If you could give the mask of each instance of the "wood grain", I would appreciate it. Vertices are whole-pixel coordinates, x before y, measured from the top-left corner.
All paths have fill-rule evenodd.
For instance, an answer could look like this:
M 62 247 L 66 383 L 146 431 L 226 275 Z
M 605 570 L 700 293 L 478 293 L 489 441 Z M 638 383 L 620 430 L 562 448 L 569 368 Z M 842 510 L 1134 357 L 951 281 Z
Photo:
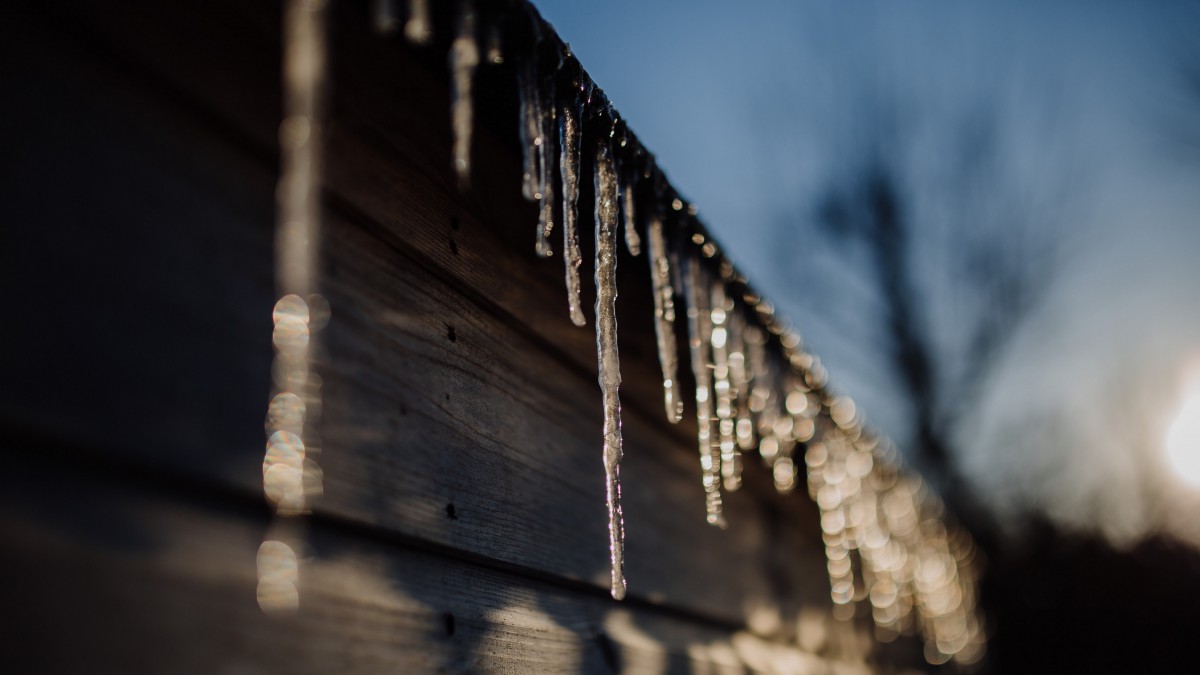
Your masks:
M 10 551 L 0 563 L 0 588 L 10 606 L 23 608 L 20 614 L 5 612 L 6 662 L 13 672 L 330 673 L 489 673 L 493 672 L 594 673 L 703 672 L 707 673 L 870 672 L 861 661 L 833 661 L 751 636 L 664 613 L 651 606 L 614 603 L 601 595 L 505 573 L 346 529 L 319 518 L 308 527 L 301 578 L 301 610 L 293 616 L 265 616 L 255 602 L 256 550 L 268 524 L 266 510 L 243 501 L 219 505 L 203 492 L 171 485 L 150 486 L 113 474 L 98 482 L 37 462 L 10 464 L 0 480 L 0 534 Z M 65 633 L 64 624 L 80 628 Z
M 278 38 L 273 5 L 216 2 L 183 7 L 141 2 L 115 13 L 96 3 L 32 10 L 29 20 L 8 26 L 4 48 L 25 64 L 14 80 L 29 104 L 6 112 L 5 127 L 26 129 L 10 155 L 25 160 L 10 209 L 20 226 L 5 230 L 0 273 L 6 313 L 23 319 L 0 337 L 0 428 L 77 452 L 250 499 L 260 493 L 263 412 L 269 386 L 274 127 L 278 118 Z M 484 119 L 476 144 L 476 180 L 466 197 L 452 187 L 444 83 L 429 65 L 435 58 L 370 34 L 361 7 L 338 2 L 334 101 L 328 153 L 325 289 L 336 315 L 324 337 L 326 388 L 321 462 L 326 484 L 316 517 L 431 544 L 536 579 L 607 586 L 607 560 L 593 335 L 569 325 L 557 262 L 536 260 L 532 252 L 533 208 L 519 198 L 513 142 L 491 132 L 498 119 Z M 689 424 L 673 427 L 663 421 L 644 259 L 620 260 L 628 576 L 632 598 L 726 626 L 745 626 L 782 644 L 794 642 L 804 617 L 824 616 L 828 595 L 815 512 L 804 496 L 778 497 L 763 471 L 748 470 L 747 488 L 726 501 L 732 528 L 722 532 L 703 524 L 703 499 Z M 481 91 L 501 91 L 499 71 L 481 86 Z M 862 653 L 858 643 L 831 647 L 835 653 Z M 357 539 L 330 523 L 329 536 Z

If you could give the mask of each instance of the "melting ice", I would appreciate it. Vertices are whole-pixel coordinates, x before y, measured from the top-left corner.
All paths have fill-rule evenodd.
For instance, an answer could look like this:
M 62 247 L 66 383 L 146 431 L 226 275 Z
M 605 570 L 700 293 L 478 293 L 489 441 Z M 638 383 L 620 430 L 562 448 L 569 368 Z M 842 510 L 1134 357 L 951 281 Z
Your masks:
M 451 47 L 450 62 L 452 77 L 451 118 L 453 133 L 453 164 L 460 188 L 464 188 L 469 184 L 470 170 L 470 153 L 473 118 L 473 82 L 475 71 L 479 63 L 479 49 L 476 32 L 476 18 L 473 4 L 468 0 L 464 0 L 458 19 L 456 34 Z
M 599 373 L 604 413 L 604 438 L 603 457 L 606 475 L 611 559 L 611 594 L 616 599 L 624 598 L 626 590 L 623 567 L 624 526 L 620 500 L 620 464 L 622 453 L 620 406 L 618 392 L 621 381 L 618 350 L 616 310 L 617 287 L 616 282 L 617 254 L 617 209 L 618 189 L 610 143 L 607 137 L 599 142 L 595 162 L 595 235 L 596 333 Z
M 579 181 L 579 174 L 582 103 L 577 93 L 573 92 L 562 108 L 558 127 L 560 147 L 560 166 L 563 195 L 563 220 L 565 277 L 570 319 L 576 326 L 583 326 L 586 322 L 581 308 L 579 270 L 582 262 L 577 228 Z

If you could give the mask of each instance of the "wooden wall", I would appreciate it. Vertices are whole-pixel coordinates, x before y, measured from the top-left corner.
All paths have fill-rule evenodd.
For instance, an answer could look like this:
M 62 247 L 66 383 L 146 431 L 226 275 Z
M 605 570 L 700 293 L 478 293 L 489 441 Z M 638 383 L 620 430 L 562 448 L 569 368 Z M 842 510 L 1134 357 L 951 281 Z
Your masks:
M 444 43 L 420 50 L 371 31 L 364 2 L 334 1 L 322 271 L 334 318 L 324 334 L 323 497 L 290 534 L 306 541 L 299 613 L 290 619 L 264 616 L 255 601 L 255 552 L 273 523 L 262 495 L 263 419 L 270 390 L 274 207 L 279 110 L 279 6 L 274 3 L 213 0 L 202 3 L 15 2 L 0 23 L 0 69 L 10 100 L 2 109 L 5 221 L 0 232 L 0 583 L 9 672 L 333 673 L 337 672 L 867 672 L 911 661 L 910 644 L 872 651 L 863 625 L 832 622 L 816 511 L 805 495 L 775 495 L 766 472 L 750 466 L 745 489 L 727 498 L 728 530 L 706 526 L 692 423 L 672 427 L 663 420 L 646 260 L 623 255 L 619 262 L 629 600 L 610 600 L 594 334 L 569 324 L 559 262 L 533 256 L 535 208 L 520 197 L 514 89 L 506 67 L 481 68 L 472 190 L 462 195 L 452 177 Z

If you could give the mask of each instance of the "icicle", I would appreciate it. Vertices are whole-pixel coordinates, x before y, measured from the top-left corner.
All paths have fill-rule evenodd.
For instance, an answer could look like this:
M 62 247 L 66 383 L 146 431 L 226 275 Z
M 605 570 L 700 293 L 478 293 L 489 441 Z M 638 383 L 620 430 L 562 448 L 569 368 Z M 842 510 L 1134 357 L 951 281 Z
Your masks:
M 771 394 L 769 375 L 766 364 L 765 337 L 763 330 L 755 325 L 747 325 L 743 333 L 746 352 L 746 365 L 749 391 L 747 407 L 752 419 L 752 423 L 759 440 L 759 451 L 765 461 L 770 462 L 777 452 L 778 447 L 773 438 L 764 433 L 772 425 L 763 423 L 761 419 Z
M 578 93 L 572 92 L 567 102 L 562 108 L 558 126 L 560 147 L 560 166 L 563 195 L 563 222 L 565 275 L 570 319 L 577 326 L 584 326 L 586 321 L 581 308 L 579 270 L 582 261 L 577 230 L 577 211 L 580 152 L 580 120 L 582 108 Z
M 670 263 L 667 256 L 662 222 L 658 214 L 653 214 L 648 223 L 648 240 L 650 269 L 655 310 L 655 330 L 663 380 L 664 400 L 667 418 L 670 423 L 677 423 L 683 418 L 683 400 L 678 395 L 677 349 L 674 326 L 675 316 L 674 299 L 675 289 L 672 283 Z
M 307 512 L 309 498 L 321 492 L 321 473 L 312 456 L 320 447 L 313 429 L 320 410 L 320 378 L 311 372 L 314 336 L 328 315 L 325 302 L 314 293 L 317 283 L 317 249 L 320 239 L 320 214 L 322 101 L 325 75 L 325 3 L 311 0 L 289 0 L 284 8 L 283 101 L 285 117 L 280 126 L 281 171 L 277 188 L 276 275 L 281 296 L 271 312 L 274 325 L 272 339 L 276 352 L 273 366 L 275 390 L 268 408 L 266 424 L 267 439 L 262 469 L 264 491 L 279 516 L 295 516 Z M 258 558 L 258 601 L 263 612 L 288 615 L 299 608 L 294 549 L 285 542 L 270 538 L 262 544 Z
M 429 43 L 432 38 L 432 26 L 430 15 L 429 0 L 409 0 L 408 9 L 408 19 L 404 27 L 404 35 L 410 42 L 423 45 Z
M 754 425 L 749 406 L 751 378 L 747 362 L 745 336 L 745 320 L 741 311 L 732 311 L 729 318 L 729 334 L 728 341 L 730 377 L 732 385 L 737 392 L 734 400 L 735 412 L 735 434 L 739 448 L 745 452 L 755 449 Z
M 619 145 L 626 153 L 621 169 L 623 226 L 626 246 L 631 255 L 638 256 L 641 252 L 641 240 L 636 227 L 636 207 L 635 192 L 639 173 L 634 164 L 632 154 L 632 148 L 626 149 L 629 143 L 627 130 L 622 122 Z
M 556 83 L 561 65 L 561 56 L 556 51 L 553 55 L 547 72 L 540 75 L 540 99 L 544 102 L 539 120 L 542 144 L 537 148 L 540 156 L 541 186 L 537 243 L 538 253 L 546 257 L 553 255 L 550 239 L 554 225 L 554 211 L 557 204 L 555 189 L 555 163 L 557 159 L 557 127 L 558 109 L 556 105 Z
M 760 440 L 759 447 L 760 455 L 767 466 L 773 466 L 780 455 L 781 444 L 775 433 L 775 427 L 778 417 L 774 401 L 777 396 L 773 373 L 767 364 L 765 349 L 757 349 L 752 350 L 763 357 L 757 364 L 762 369 L 757 373 L 754 386 L 755 402 L 757 406 L 756 431 Z
M 714 386 L 718 436 L 718 446 L 720 450 L 722 475 L 726 491 L 735 491 L 741 486 L 741 458 L 735 442 L 734 401 L 736 394 L 731 382 L 729 359 L 729 315 L 733 308 L 732 300 L 726 297 L 723 281 L 716 279 L 712 282 L 710 296 L 712 300 L 710 341 L 712 353 Z
M 793 417 L 786 412 L 785 405 L 786 380 L 789 373 L 780 362 L 777 353 L 773 353 L 767 361 L 770 383 L 770 394 L 760 420 L 760 426 L 764 435 L 771 439 L 775 447 L 775 456 L 771 463 L 776 490 L 783 493 L 789 492 L 795 488 L 796 469 L 793 457 L 796 444 Z
M 452 119 L 454 168 L 460 189 L 464 189 L 469 185 L 470 169 L 470 151 L 473 120 L 473 81 L 475 70 L 479 63 L 479 47 L 476 34 L 476 18 L 473 3 L 469 0 L 463 0 L 458 18 L 458 27 L 451 47 L 450 60 L 452 75 L 452 86 L 451 115 Z
M 821 525 L 826 546 L 832 600 L 835 604 L 835 616 L 846 618 L 853 616 L 854 590 L 853 566 L 850 551 L 856 548 L 851 523 L 851 510 L 847 503 L 852 496 L 848 488 L 847 481 L 845 441 L 835 429 L 823 435 L 822 442 L 810 446 L 805 458 L 808 468 L 810 491 L 817 503 L 821 514 Z
M 784 399 L 784 407 L 793 420 L 793 434 L 797 442 L 807 442 L 813 438 L 816 430 L 815 423 L 815 418 L 821 410 L 821 404 L 818 398 L 795 377 L 791 377 L 787 389 L 788 393 Z
M 373 0 L 372 5 L 372 14 L 373 22 L 377 31 L 387 34 L 395 32 L 399 23 L 398 14 L 396 4 L 397 0 Z
M 542 185 L 536 250 L 539 255 L 550 257 L 553 253 L 549 238 L 552 233 L 554 225 L 554 209 L 557 203 L 554 185 L 554 164 L 556 160 L 557 132 L 557 108 L 553 103 L 555 97 L 554 78 L 549 78 L 547 96 L 544 100 L 549 102 L 542 116 L 542 132 L 543 143 L 540 148 L 541 158 Z
M 595 240 L 596 246 L 595 279 L 597 295 L 595 310 L 599 375 L 604 411 L 604 446 L 603 455 L 607 481 L 607 501 L 610 537 L 612 597 L 622 600 L 626 590 L 623 567 L 624 526 L 620 500 L 620 464 L 622 453 L 620 406 L 618 392 L 621 381 L 618 350 L 616 308 L 617 289 L 616 280 L 617 254 L 617 182 L 609 139 L 605 138 L 598 145 L 595 163 Z
M 323 3 L 309 0 L 289 0 L 285 15 L 285 43 L 283 79 L 285 117 L 280 126 L 279 135 L 282 157 L 282 165 L 277 194 L 279 219 L 276 244 L 278 281 L 281 292 L 305 297 L 313 291 L 316 263 L 316 245 L 319 235 L 319 199 L 321 175 L 321 102 L 325 73 L 325 55 Z
M 532 201 L 540 200 L 543 179 L 542 158 L 541 148 L 544 144 L 543 131 L 543 106 L 538 85 L 537 52 L 531 54 L 528 60 L 517 69 L 517 79 L 519 99 L 520 137 L 523 164 L 522 185 L 522 193 L 525 199 Z M 539 250 L 542 243 L 539 236 Z
M 674 325 L 676 288 L 686 299 L 691 366 L 696 384 L 698 440 L 708 522 L 724 527 L 721 489 L 736 490 L 741 481 L 740 450 L 758 448 L 780 491 L 791 491 L 797 477 L 793 456 L 798 442 L 806 443 L 807 488 L 820 510 L 835 617 L 852 619 L 856 601 L 869 601 L 879 640 L 891 639 L 915 626 L 925 641 L 926 658 L 932 663 L 978 661 L 985 647 L 985 631 L 977 612 L 977 576 L 968 535 L 944 524 L 944 505 L 916 476 L 905 475 L 895 467 L 895 448 L 866 432 L 852 400 L 825 392 L 827 372 L 767 302 L 747 289 L 740 298 L 758 317 L 752 325 L 725 285 L 747 283 L 701 231 L 691 235 L 692 248 L 667 247 L 661 213 L 643 213 L 655 306 L 655 325 L 668 421 L 678 422 L 682 415 Z M 279 129 L 283 163 L 278 187 L 277 274 L 282 296 L 274 308 L 275 392 L 268 409 L 263 487 L 278 516 L 305 514 L 308 500 L 321 492 L 321 473 L 311 456 L 321 448 L 314 426 L 321 409 L 320 378 L 312 370 L 313 339 L 328 318 L 328 305 L 315 293 L 319 228 L 321 93 L 324 73 L 323 0 L 285 0 L 284 120 Z M 650 180 L 658 204 L 668 202 L 681 219 L 696 216 L 696 207 L 678 198 L 620 121 L 595 147 L 596 354 L 604 409 L 604 447 L 613 598 L 625 597 L 620 470 L 622 455 L 616 305 L 617 227 L 623 225 L 625 246 L 635 257 L 641 250 L 636 199 L 640 180 Z M 518 69 L 524 197 L 539 202 L 537 254 L 549 257 L 555 204 L 554 176 L 561 176 L 566 283 L 572 322 L 583 326 L 579 277 L 578 203 L 582 126 L 592 104 L 592 86 L 575 84 L 560 112 L 556 88 L 563 57 L 542 48 L 540 19 L 531 15 L 535 48 Z M 474 75 L 481 56 L 473 0 L 463 0 L 450 55 L 454 168 L 461 188 L 469 184 Z M 282 613 L 298 608 L 295 547 L 272 534 L 259 550 L 259 602 L 265 612 Z M 424 44 L 433 37 L 428 0 L 410 0 L 405 37 Z M 371 18 L 377 30 L 390 33 L 398 28 L 397 0 L 373 0 Z M 488 62 L 503 63 L 501 26 L 489 22 L 484 45 Z M 702 257 L 719 265 L 719 279 L 710 275 Z
M 725 520 L 722 512 L 720 450 L 712 443 L 712 390 L 710 374 L 711 361 L 709 351 L 711 332 L 708 290 L 699 261 L 695 256 L 683 253 L 687 268 L 682 276 L 686 299 L 691 361 L 693 374 L 696 384 L 698 443 L 703 485 L 706 493 L 706 519 L 710 523 L 724 528 Z

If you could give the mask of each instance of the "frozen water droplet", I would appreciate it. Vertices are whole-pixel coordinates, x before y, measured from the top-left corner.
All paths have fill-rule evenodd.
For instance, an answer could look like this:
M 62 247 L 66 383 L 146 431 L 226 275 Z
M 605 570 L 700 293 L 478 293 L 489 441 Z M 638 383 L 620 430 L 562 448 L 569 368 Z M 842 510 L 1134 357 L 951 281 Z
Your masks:
M 565 276 L 570 319 L 576 326 L 583 326 L 586 322 L 581 308 L 579 270 L 582 261 L 577 230 L 577 207 L 579 188 L 580 136 L 580 120 L 582 112 L 578 98 L 572 96 L 561 109 L 559 118 L 560 166 L 563 195 L 563 221 Z
M 460 189 L 464 189 L 469 185 L 470 167 L 470 152 L 473 121 L 473 82 L 475 71 L 479 63 L 479 49 L 476 31 L 476 17 L 473 3 L 469 0 L 462 0 L 456 33 L 450 50 L 450 66 L 452 74 L 451 117 L 453 136 L 453 164 Z
M 663 380 L 664 398 L 667 420 L 676 424 L 682 419 L 683 401 L 678 392 L 678 379 L 677 348 L 674 325 L 675 318 L 674 299 L 675 292 L 661 219 L 654 213 L 649 220 L 647 233 L 651 279 L 655 311 L 655 330 Z

